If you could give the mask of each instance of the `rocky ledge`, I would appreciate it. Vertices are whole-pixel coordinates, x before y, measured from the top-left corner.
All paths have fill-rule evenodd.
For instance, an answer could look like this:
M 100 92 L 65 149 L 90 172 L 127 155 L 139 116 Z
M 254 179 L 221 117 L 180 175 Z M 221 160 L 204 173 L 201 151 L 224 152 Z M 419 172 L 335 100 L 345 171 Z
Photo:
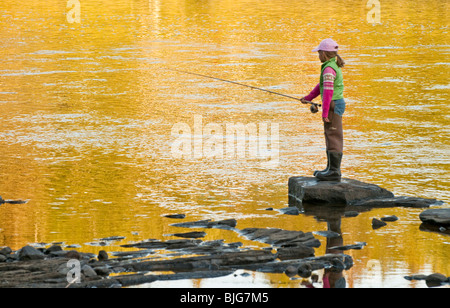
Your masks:
M 391 192 L 374 184 L 365 183 L 357 180 L 344 178 L 339 182 L 332 182 L 320 181 L 313 177 L 303 177 L 291 177 L 288 184 L 289 188 L 289 197 L 295 200 L 297 204 L 320 204 L 347 205 L 372 208 L 381 207 L 408 207 L 425 208 L 442 203 L 438 200 L 413 197 L 396 196 Z
M 342 253 L 328 254 L 316 257 L 314 248 L 320 247 L 320 241 L 316 239 L 311 232 L 292 231 L 273 228 L 249 228 L 241 230 L 235 228 L 236 220 L 211 221 L 203 220 L 201 221 L 185 223 L 183 227 L 194 228 L 199 227 L 208 229 L 215 228 L 232 230 L 249 239 L 265 243 L 270 246 L 258 249 L 243 246 L 242 242 L 226 243 L 222 240 L 202 241 L 194 234 L 193 239 L 180 239 L 163 241 L 154 239 L 120 245 L 133 250 L 127 251 L 107 252 L 102 250 L 96 255 L 88 253 L 81 253 L 74 250 L 64 250 L 61 245 L 54 244 L 47 248 L 35 248 L 27 245 L 16 252 L 7 247 L 0 250 L 0 288 L 28 287 L 39 288 L 75 288 L 98 287 L 105 288 L 134 286 L 161 280 L 199 279 L 221 277 L 236 274 L 237 269 L 269 273 L 284 273 L 290 277 L 297 275 L 304 278 L 309 277 L 317 270 L 324 269 L 337 272 L 350 269 L 353 265 L 352 257 Z M 167 271 L 174 273 L 160 274 Z M 75 280 L 79 276 L 79 281 Z

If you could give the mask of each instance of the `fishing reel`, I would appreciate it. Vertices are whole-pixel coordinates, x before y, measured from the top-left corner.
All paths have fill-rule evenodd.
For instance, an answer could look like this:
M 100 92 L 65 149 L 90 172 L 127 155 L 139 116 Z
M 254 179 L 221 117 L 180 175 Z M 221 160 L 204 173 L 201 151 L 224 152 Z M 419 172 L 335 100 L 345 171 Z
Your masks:
M 311 114 L 312 112 L 313 114 L 318 112 L 319 110 L 318 106 L 316 105 L 318 104 L 312 104 L 310 107 Z
M 307 101 L 305 100 L 306 103 L 311 105 L 310 108 L 311 113 L 314 113 L 312 114 L 319 112 L 319 107 L 323 106 L 320 104 L 314 103 L 310 101 Z

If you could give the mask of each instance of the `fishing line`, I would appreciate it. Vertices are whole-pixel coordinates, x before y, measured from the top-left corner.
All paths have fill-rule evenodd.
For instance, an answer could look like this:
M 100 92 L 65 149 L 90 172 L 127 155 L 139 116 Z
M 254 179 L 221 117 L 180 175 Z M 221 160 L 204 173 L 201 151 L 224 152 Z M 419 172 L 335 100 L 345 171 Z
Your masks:
M 190 72 L 182 70 L 175 69 L 169 68 L 164 68 L 171 71 L 173 71 L 192 75 L 211 79 L 225 82 L 250 88 L 253 89 L 263 91 L 272 94 L 281 96 L 299 101 L 301 101 L 301 99 L 300 98 L 284 94 L 269 90 L 249 85 L 241 83 L 234 81 L 228 80 L 221 78 L 206 75 L 198 73 Z M 311 104 L 311 112 L 313 112 L 314 113 L 318 111 L 317 107 L 321 107 L 321 104 L 314 103 L 309 101 L 306 101 L 307 104 Z

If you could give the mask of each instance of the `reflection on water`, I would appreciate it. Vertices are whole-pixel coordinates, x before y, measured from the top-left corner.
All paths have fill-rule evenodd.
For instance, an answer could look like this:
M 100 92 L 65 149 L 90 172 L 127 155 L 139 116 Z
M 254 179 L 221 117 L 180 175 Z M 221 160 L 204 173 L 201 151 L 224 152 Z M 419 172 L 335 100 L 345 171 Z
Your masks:
M 1 161 L 0 194 L 6 199 L 31 199 L 28 204 L 21 206 L 4 205 L 0 207 L 0 246 L 7 245 L 17 249 L 27 243 L 60 241 L 80 245 L 82 250 L 93 251 L 100 249 L 86 244 L 100 238 L 116 235 L 125 236 L 125 242 L 149 238 L 168 239 L 162 235 L 176 233 L 162 215 L 183 212 L 189 220 L 237 218 L 239 228 L 268 226 L 308 232 L 341 226 L 343 244 L 368 243 L 362 250 L 348 252 L 355 258 L 354 268 L 342 274 L 348 287 L 369 286 L 422 286 L 402 279 L 407 274 L 440 272 L 448 275 L 449 237 L 440 233 L 419 231 L 418 209 L 377 209 L 349 218 L 327 223 L 313 215 L 290 216 L 261 210 L 268 207 L 279 208 L 287 206 L 287 181 L 290 176 L 308 174 L 324 165 L 324 145 L 319 117 L 294 101 L 232 85 L 166 70 L 176 68 L 224 78 L 297 96 L 306 94 L 317 82 L 319 65 L 316 54 L 310 52 L 321 39 L 332 36 L 342 47 L 341 53 L 345 61 L 346 96 L 344 176 L 378 184 L 398 194 L 440 199 L 449 202 L 449 138 L 447 102 L 449 98 L 447 75 L 449 47 L 443 39 L 448 36 L 447 14 L 450 4 L 445 1 L 381 1 L 381 24 L 367 23 L 366 1 L 326 2 L 332 14 L 324 15 L 318 1 L 242 0 L 204 1 L 174 0 L 127 1 L 81 0 L 81 23 L 67 23 L 65 1 L 49 0 L 25 2 L 7 0 L 0 3 L 0 64 L 0 133 Z M 279 125 L 279 164 L 277 168 L 263 168 L 259 159 L 239 158 L 226 159 L 208 158 L 174 159 L 171 154 L 172 128 L 178 122 L 193 127 L 195 115 L 201 115 L 204 123 L 275 123 Z M 301 283 L 283 276 L 257 275 L 251 280 L 254 285 L 297 286 Z M 370 226 L 370 218 L 396 214 L 400 220 L 374 232 Z M 244 240 L 224 230 L 207 231 L 207 239 Z M 325 238 L 316 255 L 326 253 Z

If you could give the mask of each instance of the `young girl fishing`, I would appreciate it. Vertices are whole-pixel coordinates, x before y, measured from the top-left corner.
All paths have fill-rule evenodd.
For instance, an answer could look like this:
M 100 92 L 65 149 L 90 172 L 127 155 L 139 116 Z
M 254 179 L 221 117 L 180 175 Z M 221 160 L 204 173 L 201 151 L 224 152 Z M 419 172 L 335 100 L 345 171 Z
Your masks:
M 338 44 L 333 40 L 329 38 L 322 41 L 318 47 L 313 50 L 313 52 L 318 52 L 320 61 L 322 62 L 320 78 L 320 82 L 316 86 L 309 94 L 301 99 L 301 102 L 305 104 L 320 95 L 322 100 L 322 117 L 324 124 L 324 131 L 326 144 L 327 166 L 323 171 L 314 171 L 314 176 L 318 179 L 324 181 L 341 181 L 341 170 L 340 170 L 343 153 L 343 132 L 342 119 L 345 109 L 345 102 L 343 96 L 344 85 L 341 69 L 345 63 L 338 54 Z

